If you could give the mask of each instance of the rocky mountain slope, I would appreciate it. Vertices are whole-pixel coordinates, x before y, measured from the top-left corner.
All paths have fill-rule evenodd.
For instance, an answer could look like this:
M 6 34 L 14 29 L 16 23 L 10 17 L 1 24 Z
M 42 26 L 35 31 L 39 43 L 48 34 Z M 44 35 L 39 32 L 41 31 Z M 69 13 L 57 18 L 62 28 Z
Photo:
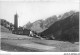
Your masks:
M 44 20 L 38 20 L 32 23 L 30 23 L 30 22 L 23 26 L 24 28 L 33 30 L 34 31 L 38 33 L 39 33 L 45 30 L 55 22 L 58 20 L 57 17 L 58 16 L 54 16 L 50 17 Z
M 38 20 L 32 23 L 28 22 L 26 25 L 22 26 L 27 29 L 30 29 L 38 33 L 42 32 L 47 29 L 54 23 L 59 20 L 60 20 L 64 19 L 68 17 L 74 13 L 76 12 L 74 11 L 68 11 L 70 12 L 65 12 L 65 13 L 58 16 L 58 17 L 55 15 L 52 16 L 47 18 L 44 20 Z

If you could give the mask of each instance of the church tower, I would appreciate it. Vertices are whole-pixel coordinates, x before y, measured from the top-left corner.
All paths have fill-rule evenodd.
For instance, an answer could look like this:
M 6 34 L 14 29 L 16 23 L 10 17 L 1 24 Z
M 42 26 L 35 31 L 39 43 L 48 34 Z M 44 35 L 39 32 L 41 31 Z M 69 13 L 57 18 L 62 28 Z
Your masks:
M 14 27 L 17 32 L 18 24 L 18 15 L 17 12 L 14 16 Z

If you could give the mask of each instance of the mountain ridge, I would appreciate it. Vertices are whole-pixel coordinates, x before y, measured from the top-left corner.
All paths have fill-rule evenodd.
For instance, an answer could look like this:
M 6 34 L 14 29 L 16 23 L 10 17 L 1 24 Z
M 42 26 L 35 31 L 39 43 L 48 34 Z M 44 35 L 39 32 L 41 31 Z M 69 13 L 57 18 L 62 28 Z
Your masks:
M 47 35 L 55 35 L 52 37 L 56 37 L 54 38 L 58 40 L 71 41 L 79 41 L 79 12 L 75 12 L 75 13 L 68 17 L 64 19 L 58 21 L 51 25 L 48 29 L 44 30 L 41 34 L 41 36 L 48 36 L 47 39 L 49 37 L 50 39 L 50 36 Z M 71 31 L 70 32 L 70 30 L 71 30 Z M 73 35 L 74 35 L 74 36 L 73 37 Z M 70 36 L 71 36 L 71 37 L 70 38 Z M 72 38 L 72 39 L 71 40 L 71 38 Z M 76 39 L 75 40 L 75 38 L 76 38 Z

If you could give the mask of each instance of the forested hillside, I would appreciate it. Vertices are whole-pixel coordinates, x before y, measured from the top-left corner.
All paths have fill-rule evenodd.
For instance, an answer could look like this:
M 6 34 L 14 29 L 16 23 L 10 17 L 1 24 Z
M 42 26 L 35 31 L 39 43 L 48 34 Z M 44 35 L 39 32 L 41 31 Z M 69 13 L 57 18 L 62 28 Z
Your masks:
M 2 19 L 0 19 L 0 24 L 1 32 L 9 32 L 10 33 L 14 27 L 14 25 L 6 20 Z
M 58 21 L 53 24 L 47 29 L 41 33 L 41 36 L 44 36 L 42 37 L 46 36 L 47 38 L 51 38 L 53 37 L 52 36 L 56 38 L 54 39 L 60 40 L 74 42 L 75 41 L 79 41 L 79 12 L 76 12 L 74 13 L 68 17 L 64 19 L 62 19 Z M 50 37 L 50 36 L 51 36 L 51 37 Z

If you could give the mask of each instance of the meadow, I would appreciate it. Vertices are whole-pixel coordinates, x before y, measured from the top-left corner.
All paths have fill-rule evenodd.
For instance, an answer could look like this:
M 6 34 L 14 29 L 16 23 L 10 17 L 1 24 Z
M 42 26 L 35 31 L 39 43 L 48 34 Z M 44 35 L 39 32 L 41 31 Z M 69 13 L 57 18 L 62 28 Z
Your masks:
M 74 44 L 69 42 L 60 41 L 54 40 L 44 40 L 46 39 L 41 40 L 41 39 L 27 36 L 20 35 L 10 34 L 12 33 L 1 32 L 1 50 L 7 51 L 10 52 L 78 52 L 79 50 L 79 42 L 75 42 Z

